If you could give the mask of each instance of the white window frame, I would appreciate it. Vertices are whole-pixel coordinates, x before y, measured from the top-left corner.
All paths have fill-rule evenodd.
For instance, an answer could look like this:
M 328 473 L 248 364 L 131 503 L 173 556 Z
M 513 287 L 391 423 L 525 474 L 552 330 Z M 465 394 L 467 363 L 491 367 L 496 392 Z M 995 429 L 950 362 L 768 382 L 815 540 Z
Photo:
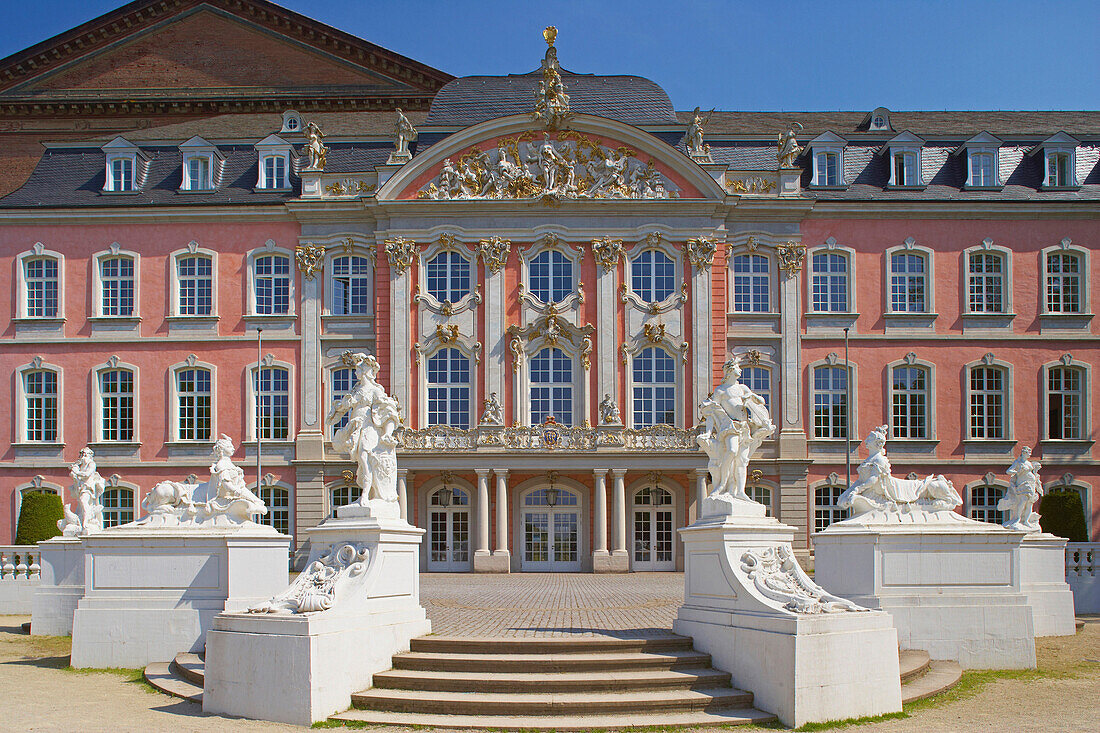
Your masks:
M 478 418 L 476 400 L 476 389 L 477 383 L 476 374 L 479 361 L 479 354 L 459 343 L 444 343 L 438 345 L 430 352 L 424 354 L 422 358 L 423 365 L 421 379 L 423 383 L 423 402 L 421 420 L 420 424 L 424 427 L 448 426 L 458 429 L 469 429 L 477 425 Z M 467 410 L 469 422 L 465 425 L 452 425 L 448 423 L 430 424 L 429 393 L 430 388 L 438 385 L 449 390 L 453 387 L 461 387 L 464 383 L 433 383 L 429 381 L 428 362 L 439 355 L 443 350 L 455 349 L 468 363 L 468 380 L 465 385 L 469 392 Z
M 93 402 L 92 411 L 93 422 L 92 429 L 93 443 L 108 446 L 141 446 L 141 393 L 140 370 L 136 365 L 120 361 L 117 357 L 113 356 L 104 364 L 98 365 L 92 372 L 92 398 Z M 103 434 L 103 397 L 101 377 L 104 373 L 118 370 L 131 372 L 133 383 L 133 434 L 130 440 L 106 440 Z
M 993 524 L 1001 523 L 984 519 L 977 519 L 972 515 L 976 508 L 973 501 L 973 491 L 980 488 L 994 488 L 1000 490 L 1002 498 L 1007 489 L 1008 483 L 989 472 L 984 477 L 966 484 L 964 488 L 964 501 L 965 517 Z M 981 507 L 981 511 L 997 512 L 996 506 L 997 502 Z
M 920 359 L 911 351 L 905 358 L 890 362 L 886 366 L 885 384 L 886 402 L 886 416 L 889 429 L 888 439 L 891 445 L 902 445 L 906 444 L 917 445 L 937 442 L 936 379 L 936 365 L 929 361 Z M 920 368 L 926 371 L 925 437 L 921 438 L 895 436 L 895 419 L 893 407 L 894 390 L 893 375 L 894 368 Z M 906 394 L 912 393 L 906 390 Z
M 109 249 L 93 254 L 92 261 L 93 318 L 114 321 L 141 321 L 139 310 L 140 304 L 140 255 L 134 251 L 122 249 L 117 241 L 110 245 Z M 108 315 L 104 313 L 105 308 L 104 299 L 104 286 L 102 270 L 103 261 L 116 258 L 129 258 L 133 263 L 133 312 L 129 315 Z
M 758 315 L 773 314 L 777 312 L 776 300 L 775 273 L 776 269 L 773 265 L 773 258 L 767 253 L 759 250 L 750 252 L 747 248 L 740 248 L 729 255 L 728 270 L 728 276 L 729 304 L 730 312 L 745 315 Z M 767 284 L 767 301 L 765 310 L 738 310 L 736 306 L 736 280 L 739 275 L 734 269 L 735 261 L 741 257 L 759 257 L 765 260 L 767 269 L 764 276 Z M 761 276 L 757 273 L 751 272 L 743 275 L 749 277 L 750 281 Z M 753 299 L 752 288 L 750 284 L 750 306 Z
M 171 301 L 169 318 L 183 320 L 218 320 L 218 261 L 217 254 L 214 250 L 199 247 L 196 241 L 191 241 L 187 248 L 174 251 L 169 255 L 171 271 L 170 278 L 170 293 Z M 193 256 L 206 257 L 211 261 L 211 314 L 181 314 L 180 301 L 181 294 L 179 262 L 181 258 L 195 257 Z
M 855 249 L 838 245 L 833 237 L 829 237 L 824 245 L 812 248 L 807 252 L 806 259 L 807 277 L 804 278 L 806 285 L 806 292 L 807 314 L 815 316 L 854 316 L 856 312 L 856 290 L 853 286 L 855 271 Z M 814 280 L 813 257 L 820 254 L 837 255 L 844 257 L 847 263 L 846 288 L 847 302 L 845 311 L 816 310 L 814 303 Z
M 1013 390 L 1014 374 L 1012 365 L 1007 362 L 997 359 L 991 354 L 987 354 L 981 360 L 965 364 L 963 374 L 964 378 L 963 413 L 963 443 L 981 444 L 1014 443 L 1014 397 Z M 976 368 L 987 368 L 989 367 L 1000 368 L 1004 374 L 1004 401 L 1002 405 L 1002 417 L 1004 425 L 1002 438 L 973 437 L 971 397 L 972 393 L 972 371 Z
M 887 145 L 889 160 L 889 181 L 888 186 L 892 188 L 918 188 L 923 186 L 922 161 L 922 147 L 926 141 L 906 130 L 891 139 Z M 913 180 L 898 181 L 897 176 L 896 158 L 901 155 L 907 160 L 912 160 Z
M 806 380 L 807 398 L 807 431 L 808 439 L 811 443 L 818 442 L 825 444 L 846 441 L 845 437 L 826 436 L 816 437 L 815 408 L 815 403 L 814 399 L 816 392 L 814 381 L 815 370 L 820 367 L 834 367 L 843 370 L 845 365 L 835 354 L 830 354 L 828 358 L 815 361 L 807 364 Z M 851 383 L 850 395 L 851 399 L 847 405 L 848 415 L 848 427 L 853 445 L 859 444 L 858 414 L 859 398 L 857 375 L 858 371 L 855 362 L 850 362 L 849 367 Z
M 257 523 L 274 528 L 274 507 L 270 505 L 264 497 L 265 490 L 286 492 L 287 501 L 287 523 L 288 535 L 293 538 L 295 528 L 296 514 L 295 487 L 288 483 L 275 479 L 274 474 L 264 474 L 260 487 L 254 482 L 249 483 L 249 489 L 262 499 L 268 507 L 268 513 L 255 519 Z
M 1040 253 L 1042 274 L 1040 298 L 1040 312 L 1042 316 L 1063 317 L 1074 317 L 1087 316 L 1091 314 L 1090 291 L 1090 268 L 1089 253 L 1087 249 L 1073 245 L 1070 239 L 1066 238 L 1056 245 L 1042 249 Z M 1077 257 L 1080 265 L 1078 276 L 1080 293 L 1080 308 L 1076 311 L 1056 311 L 1050 310 L 1047 290 L 1048 286 L 1048 280 L 1051 275 L 1048 264 L 1048 257 L 1053 254 L 1070 254 Z
M 554 415 L 557 422 L 567 426 L 580 426 L 587 417 L 583 412 L 584 401 L 581 383 L 584 373 L 579 363 L 579 352 L 567 343 L 559 342 L 555 344 L 539 342 L 531 345 L 523 367 L 525 382 L 521 395 L 521 406 L 522 424 L 529 425 L 542 424 L 533 422 L 532 413 L 532 390 L 536 384 L 531 378 L 531 366 L 534 359 L 545 349 L 559 349 L 571 363 L 571 380 L 569 384 L 571 388 L 571 421 L 565 422 L 559 415 Z
M 1077 160 L 1076 155 L 1080 141 L 1064 132 L 1059 132 L 1045 140 L 1028 154 L 1034 154 L 1041 150 L 1043 157 L 1043 188 L 1056 190 L 1075 189 L 1081 185 L 1077 177 L 1076 164 Z M 1053 157 L 1066 155 L 1067 163 L 1067 178 L 1065 182 L 1060 184 L 1052 180 L 1050 167 Z
M 824 530 L 832 524 L 850 518 L 850 510 L 842 510 L 837 507 L 837 502 L 841 493 L 845 490 L 845 485 L 834 472 L 828 479 L 816 482 L 811 485 L 809 495 L 812 499 L 810 520 L 813 527 L 813 533 Z M 817 526 L 817 514 L 818 510 L 829 511 L 835 518 L 819 530 Z M 823 504 L 818 502 L 818 491 L 828 490 L 830 494 L 830 504 Z
M 1003 186 L 1000 175 L 1000 168 L 999 151 L 1002 141 L 989 133 L 984 131 L 964 142 L 960 149 L 966 156 L 967 174 L 965 188 L 978 189 L 997 189 Z M 984 181 L 980 183 L 975 182 L 975 156 L 990 155 L 992 159 L 992 174 L 994 180 L 990 183 Z
M 294 253 L 288 249 L 276 246 L 274 240 L 268 239 L 263 247 L 251 250 L 247 256 L 248 275 L 245 279 L 247 284 L 247 309 L 245 317 L 272 321 L 286 320 L 296 318 L 296 282 L 297 278 Z M 288 309 L 286 313 L 277 313 L 265 314 L 259 313 L 257 308 L 256 267 L 258 259 L 266 256 L 280 256 L 286 258 L 288 263 Z
M 812 160 L 812 174 L 810 186 L 825 188 L 841 188 L 846 187 L 844 152 L 847 140 L 830 131 L 821 134 L 808 143 Z M 827 183 L 826 170 L 822 167 L 819 156 L 824 154 L 836 156 L 837 179 L 835 183 Z
M 1091 364 L 1076 360 L 1068 352 L 1060 360 L 1043 364 L 1041 370 L 1041 391 L 1042 439 L 1043 443 L 1071 444 L 1092 443 L 1092 402 L 1090 398 L 1091 380 Z M 1080 375 L 1080 404 L 1079 408 L 1080 436 L 1073 438 L 1051 438 L 1049 401 L 1050 397 L 1049 380 L 1051 369 L 1075 369 Z
M 36 242 L 31 249 L 18 255 L 15 259 L 16 276 L 18 293 L 16 315 L 17 320 L 33 322 L 51 322 L 59 324 L 65 322 L 65 259 L 62 253 L 46 249 L 41 242 Z M 52 316 L 33 316 L 29 314 L 28 302 L 29 294 L 29 286 L 26 275 L 26 269 L 28 261 L 42 258 L 53 258 L 57 264 L 57 313 Z
M 218 173 L 223 157 L 217 147 L 199 136 L 194 136 L 179 146 L 182 160 L 181 183 L 179 191 L 183 193 L 198 192 L 209 192 L 215 190 Z M 193 180 L 189 164 L 194 160 L 199 160 L 205 163 L 205 174 L 201 180 Z
M 111 508 L 107 507 L 105 501 L 107 492 L 114 491 L 127 492 L 131 495 L 133 517 L 130 522 L 135 521 L 140 517 L 140 488 L 135 484 L 121 481 L 117 474 L 108 477 L 101 502 L 103 503 L 103 510 L 104 528 L 111 526 L 119 526 L 125 522 L 115 525 L 107 525 L 107 518 Z
M 885 252 L 884 264 L 885 268 L 885 303 L 884 314 L 888 316 L 935 316 L 935 278 L 934 269 L 935 261 L 933 249 L 916 244 L 914 238 L 908 237 L 903 244 L 889 248 Z M 924 262 L 924 310 L 895 310 L 893 302 L 893 256 L 898 255 L 914 255 L 920 256 Z
M 290 178 L 292 168 L 293 146 L 278 135 L 270 135 L 254 146 L 257 153 L 257 178 L 256 191 L 273 192 L 285 192 L 292 188 Z M 284 162 L 284 171 L 283 180 L 273 187 L 266 179 L 265 159 L 272 156 L 282 158 Z
M 146 154 L 135 145 L 119 135 L 101 148 L 105 157 L 105 177 L 102 192 L 113 194 L 134 194 L 140 191 L 143 175 L 142 164 L 148 160 Z M 130 173 L 129 188 L 117 184 L 112 173 L 113 163 L 117 160 L 129 161 L 130 167 Z
M 187 361 L 171 365 L 168 370 L 169 416 L 169 443 L 193 445 L 209 445 L 219 434 L 217 427 L 218 408 L 217 397 L 217 373 L 215 364 L 196 360 L 192 354 Z M 210 399 L 211 407 L 210 428 L 211 434 L 209 439 L 184 439 L 180 437 L 179 405 L 180 395 L 178 387 L 178 373 L 189 369 L 206 369 L 210 374 Z
M 631 428 L 650 427 L 635 423 L 634 416 L 635 387 L 666 387 L 671 386 L 673 390 L 673 423 L 654 423 L 654 425 L 668 425 L 673 428 L 682 425 L 683 416 L 683 409 L 681 403 L 683 393 L 683 361 L 680 354 L 663 343 L 646 343 L 630 354 L 629 363 L 626 367 L 625 377 L 627 393 L 627 417 Z M 673 363 L 673 380 L 670 384 L 666 383 L 653 383 L 649 382 L 638 384 L 634 379 L 634 368 L 637 361 L 645 350 L 652 348 L 662 351 Z
M 667 312 L 687 302 L 682 252 L 674 246 L 658 233 L 654 233 L 633 246 L 626 255 L 624 271 L 624 282 L 620 287 L 620 300 L 636 309 L 649 314 Z M 645 299 L 634 288 L 634 268 L 639 258 L 647 251 L 658 251 L 670 259 L 673 264 L 674 286 L 672 292 L 663 300 L 652 302 Z
M 584 300 L 583 284 L 580 278 L 583 256 L 583 252 L 554 236 L 543 236 L 538 238 L 532 246 L 519 250 L 519 258 L 521 270 L 519 297 L 522 304 L 541 312 L 545 311 L 551 303 L 544 302 L 536 296 L 531 287 L 531 264 L 535 258 L 545 252 L 557 252 L 565 257 L 571 264 L 571 288 L 564 298 L 552 304 L 560 310 L 578 307 Z
M 265 444 L 291 444 L 296 440 L 297 428 L 295 409 L 296 398 L 295 387 L 295 372 L 292 363 L 276 360 L 269 354 L 263 358 L 261 364 L 262 368 L 279 368 L 287 370 L 288 422 L 288 433 L 285 440 L 278 440 L 271 438 L 263 438 Z M 257 407 L 253 376 L 257 369 L 256 363 L 251 363 L 244 369 L 244 390 L 246 415 L 244 421 L 245 442 L 255 443 L 257 434 Z
M 1012 252 L 1007 248 L 993 245 L 993 239 L 987 239 L 977 247 L 970 248 L 964 251 L 964 265 L 962 282 L 963 290 L 963 314 L 969 316 L 1013 316 L 1013 296 Z M 1002 269 L 1000 274 L 1001 284 L 1001 297 L 1002 309 L 998 311 L 973 310 L 971 300 L 970 286 L 971 274 L 971 262 L 973 257 L 991 255 L 1001 258 Z M 988 277 L 983 272 L 980 277 Z
M 23 445 L 64 446 L 64 410 L 63 371 L 60 366 L 42 361 L 40 357 L 36 357 L 31 363 L 22 366 L 15 370 L 14 375 L 15 382 L 14 389 L 15 396 L 16 444 Z M 25 388 L 25 377 L 29 373 L 39 371 L 52 372 L 56 375 L 57 393 L 57 435 L 54 441 L 45 441 L 29 440 L 27 432 L 27 394 Z

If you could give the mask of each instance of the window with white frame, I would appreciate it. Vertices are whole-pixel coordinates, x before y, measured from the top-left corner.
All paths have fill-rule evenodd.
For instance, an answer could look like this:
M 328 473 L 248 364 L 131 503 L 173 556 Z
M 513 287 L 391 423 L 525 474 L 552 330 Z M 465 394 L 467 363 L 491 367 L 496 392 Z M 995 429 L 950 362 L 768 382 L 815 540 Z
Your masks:
M 135 157 L 114 157 L 109 161 L 107 169 L 108 173 L 105 190 L 114 192 L 135 191 Z
M 633 258 L 631 265 L 631 289 L 645 303 L 661 302 L 668 298 L 675 289 L 675 265 L 672 259 L 659 250 L 649 249 L 643 251 Z
M 814 528 L 816 533 L 822 531 L 835 522 L 841 521 L 848 518 L 848 510 L 841 509 L 837 506 L 841 495 L 845 490 L 844 486 L 831 485 L 815 488 L 814 517 Z
M 1006 435 L 1006 398 L 1007 390 L 1005 369 L 994 366 L 971 367 L 969 377 L 970 383 L 969 396 L 970 406 L 970 439 L 1004 439 Z
M 134 314 L 135 302 L 135 260 L 131 257 L 122 255 L 99 258 L 100 294 L 101 300 L 100 309 L 101 315 L 107 317 L 129 317 Z
M 290 312 L 290 284 L 291 274 L 289 257 L 277 254 L 255 256 L 253 264 L 254 281 L 255 313 L 262 315 L 284 315 Z
M 891 373 L 892 437 L 901 439 L 924 440 L 929 437 L 930 377 L 928 368 L 915 365 L 893 366 Z
M 638 428 L 660 424 L 675 425 L 675 391 L 676 369 L 675 360 L 663 349 L 649 346 L 633 357 L 633 427 Z
M 56 258 L 45 256 L 23 259 L 25 288 L 26 292 L 26 316 L 32 318 L 56 318 L 59 314 L 59 264 Z
M 1083 438 L 1083 423 L 1084 385 L 1083 370 L 1076 367 L 1062 366 L 1048 368 L 1047 373 L 1047 405 L 1048 413 L 1047 426 L 1048 440 L 1078 440 Z
M 814 180 L 813 185 L 824 186 L 837 186 L 841 184 L 840 152 L 835 151 L 818 151 L 814 157 Z
M 814 438 L 834 438 L 842 439 L 847 437 L 848 402 L 847 397 L 847 372 L 844 366 L 828 365 L 814 367 L 813 374 Z
M 213 170 L 212 166 L 213 154 L 193 155 L 185 158 L 183 170 L 182 190 L 189 191 L 200 191 L 213 189 Z
M 255 520 L 260 524 L 268 526 L 283 534 L 290 534 L 290 498 L 288 489 L 272 486 L 262 486 L 259 493 L 261 500 L 266 504 L 268 511 L 266 515 L 260 516 Z
M 334 510 L 340 507 L 348 505 L 359 500 L 362 494 L 362 490 L 357 484 L 343 484 L 332 489 L 331 496 L 331 505 Z
M 772 516 L 772 492 L 769 487 L 752 484 L 746 487 L 746 492 L 750 499 L 765 506 L 766 510 L 766 516 Z
M 1004 514 L 996 508 L 998 503 L 1004 495 L 1004 489 L 997 486 L 983 485 L 970 488 L 970 518 L 980 521 L 996 524 L 1002 524 L 1004 520 Z
M 210 257 L 196 254 L 177 257 L 177 272 L 179 301 L 178 310 L 180 316 L 210 316 L 213 312 L 213 263 Z
M 573 262 L 562 253 L 555 250 L 546 250 L 533 257 L 528 266 L 530 289 L 533 295 L 544 303 L 556 303 L 565 299 L 573 290 Z
M 471 285 L 470 261 L 457 252 L 445 251 L 437 254 L 426 263 L 426 277 L 428 294 L 441 303 L 448 302 L 454 304 L 470 293 Z M 534 277 L 534 262 L 532 262 L 532 282 Z M 566 288 L 571 290 L 571 282 Z M 571 281 L 571 269 L 569 277 Z
M 134 440 L 135 432 L 135 386 L 134 373 L 127 369 L 106 369 L 98 373 L 100 397 L 100 440 L 107 442 L 129 442 Z
M 372 271 L 370 260 L 365 257 L 348 255 L 333 258 L 331 270 L 331 313 L 335 315 L 363 315 L 371 312 L 371 293 Z
M 918 156 L 916 152 L 895 152 L 892 157 L 892 176 L 891 185 L 900 186 L 919 186 L 918 163 Z
M 1051 252 L 1046 254 L 1046 305 L 1048 313 L 1080 313 L 1082 309 L 1082 275 L 1081 258 L 1078 254 L 1070 252 Z
M 968 305 L 970 313 L 988 313 L 992 314 L 1005 312 L 1005 283 L 1006 269 L 1004 255 L 993 252 L 970 252 L 968 258 Z
M 351 392 L 355 384 L 355 378 L 354 369 L 343 367 L 331 370 L 331 394 L 332 406 L 337 405 L 347 394 Z M 350 416 L 349 413 L 345 413 L 338 422 L 333 425 L 331 429 L 334 437 L 336 431 L 344 427 L 347 423 Z
M 1065 187 L 1074 185 L 1071 164 L 1071 154 L 1064 152 L 1055 152 L 1047 154 L 1047 172 L 1045 185 L 1051 187 Z
M 103 525 L 104 529 L 131 523 L 135 518 L 134 505 L 134 489 L 122 487 L 107 488 L 103 493 L 101 499 L 103 507 Z
M 288 169 L 288 157 L 284 154 L 268 154 L 261 157 L 261 178 L 258 187 L 262 189 L 282 189 L 289 188 Z
M 923 313 L 928 311 L 927 288 L 927 258 L 922 254 L 911 252 L 898 252 L 890 255 L 891 309 L 893 313 Z
M 27 442 L 54 442 L 58 440 L 59 412 L 58 375 L 54 371 L 42 369 L 22 373 L 26 420 L 24 438 Z
M 454 348 L 445 348 L 428 358 L 427 365 L 428 425 L 444 425 L 452 427 L 466 429 L 470 427 L 470 406 L 471 380 L 470 359 Z
M 812 306 L 814 312 L 847 312 L 849 308 L 849 261 L 845 254 L 833 252 L 818 252 L 811 257 L 812 277 Z
M 767 256 L 755 254 L 739 254 L 734 256 L 731 265 L 733 276 L 733 311 L 738 312 L 768 312 L 770 308 L 770 261 Z
M 252 371 L 252 381 L 254 404 L 258 404 L 258 409 L 252 417 L 253 423 L 259 419 L 258 431 L 253 431 L 262 440 L 273 440 L 284 441 L 289 439 L 290 406 L 289 369 L 272 366 Z
M 177 370 L 175 374 L 176 382 L 177 416 L 177 441 L 210 441 L 212 436 L 212 383 L 210 370 L 199 367 L 191 367 Z
M 997 186 L 998 182 L 995 153 L 989 152 L 973 152 L 968 155 L 969 167 L 969 175 L 968 186 L 979 187 Z
M 739 382 L 746 386 L 763 399 L 767 409 L 771 412 L 771 371 L 768 367 L 762 366 L 750 366 L 742 367 Z
M 559 424 L 572 425 L 573 419 L 573 361 L 560 349 L 549 347 L 540 350 L 529 362 L 530 382 L 530 408 L 532 425 L 542 424 L 552 415 Z

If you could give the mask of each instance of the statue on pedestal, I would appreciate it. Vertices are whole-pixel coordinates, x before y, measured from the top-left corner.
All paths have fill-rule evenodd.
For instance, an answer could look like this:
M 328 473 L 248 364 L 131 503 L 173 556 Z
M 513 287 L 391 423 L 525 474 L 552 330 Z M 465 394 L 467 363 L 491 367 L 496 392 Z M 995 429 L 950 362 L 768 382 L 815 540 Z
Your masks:
M 77 498 L 79 515 L 63 505 L 64 518 L 58 521 L 57 525 L 63 536 L 70 537 L 103 530 L 103 508 L 101 500 L 106 483 L 97 470 L 93 452 L 88 446 L 80 450 L 78 460 L 71 465 L 70 474 L 74 482 L 69 492 Z
M 358 501 L 346 506 L 361 508 L 337 512 L 349 515 L 363 514 L 377 518 L 398 518 L 400 514 L 397 489 L 397 467 L 395 430 L 402 425 L 397 400 L 387 394 L 376 380 L 380 365 L 372 355 L 348 352 L 343 355 L 343 363 L 355 369 L 356 385 L 331 411 L 326 421 L 328 427 L 334 427 L 348 414 L 347 424 L 337 430 L 333 439 L 333 445 L 336 450 L 349 454 L 357 463 L 356 482 L 362 492 Z
M 1006 471 L 1010 478 L 1008 487 L 1004 495 L 997 504 L 997 510 L 1005 513 L 1003 526 L 1009 529 L 1031 532 L 1042 532 L 1039 521 L 1040 515 L 1032 510 L 1033 504 L 1044 494 L 1039 472 L 1041 465 L 1038 461 L 1031 460 L 1032 448 L 1024 446 L 1019 457 L 1017 457 Z
M 317 171 L 324 171 L 328 149 L 322 142 L 324 134 L 314 122 L 310 121 L 307 125 L 306 129 L 308 140 L 307 150 L 309 158 L 308 170 Z
M 484 399 L 484 410 L 480 421 L 480 425 L 503 426 L 504 422 L 503 417 L 503 409 L 498 399 L 496 392 L 491 392 L 488 398 Z
M 232 462 L 232 456 L 235 450 L 232 440 L 223 433 L 213 445 L 214 462 L 210 467 L 211 478 L 206 486 L 206 501 L 199 514 L 200 520 L 209 519 L 216 523 L 224 523 L 225 519 L 232 523 L 241 523 L 250 521 L 252 515 L 267 515 L 267 508 L 264 502 L 247 488 L 244 471 Z
M 695 107 L 686 135 L 686 144 L 689 157 L 699 162 L 711 162 L 710 147 L 704 143 L 703 131 L 710 118 L 709 112 L 704 119 L 700 111 L 700 107 Z
M 600 419 L 600 424 L 605 425 L 622 425 L 622 421 L 620 411 L 618 407 L 612 399 L 610 394 L 606 394 L 599 405 Z
M 798 144 L 796 137 L 795 126 L 800 130 L 804 129 L 800 123 L 795 122 L 789 124 L 786 131 L 779 134 L 778 141 L 778 150 L 777 155 L 779 168 L 794 168 L 796 159 L 800 155 L 804 148 Z
M 391 164 L 408 162 L 412 158 L 408 143 L 417 139 L 418 133 L 401 109 L 397 107 L 396 111 L 398 116 L 394 129 L 395 141 L 395 151 L 390 155 L 389 162 Z

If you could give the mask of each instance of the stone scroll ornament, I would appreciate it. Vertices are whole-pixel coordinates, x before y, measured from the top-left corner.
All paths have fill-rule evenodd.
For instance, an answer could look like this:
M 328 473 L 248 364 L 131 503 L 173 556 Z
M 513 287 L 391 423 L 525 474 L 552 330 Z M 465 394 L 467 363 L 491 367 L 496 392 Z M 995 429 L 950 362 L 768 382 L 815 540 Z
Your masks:
M 1002 498 L 998 502 L 996 509 L 1005 513 L 1004 528 L 1032 533 L 1041 532 L 1040 515 L 1033 510 L 1033 505 L 1044 493 L 1039 471 L 1042 467 L 1040 462 L 1031 459 L 1032 448 L 1024 446 L 1019 457 L 1015 459 L 1006 472 L 1009 476 L 1009 484 Z
M 107 484 L 97 471 L 92 448 L 86 447 L 80 451 L 78 460 L 71 465 L 70 475 L 74 481 L 69 491 L 77 500 L 78 508 L 75 514 L 68 506 L 63 504 L 63 519 L 57 521 L 57 525 L 63 536 L 72 537 L 103 530 L 103 515 L 102 496 Z
M 740 560 L 740 570 L 759 593 L 769 600 L 783 604 L 784 609 L 803 614 L 830 613 L 849 611 L 864 611 L 869 610 L 840 597 L 828 593 L 825 589 L 813 582 L 797 562 L 789 545 L 779 545 L 771 547 L 743 551 Z
M 345 544 L 331 549 L 307 567 L 284 592 L 267 601 L 247 609 L 247 613 L 294 614 L 317 612 L 329 610 L 346 590 L 346 586 L 363 577 L 368 567 L 369 551 L 366 547 L 353 544 Z

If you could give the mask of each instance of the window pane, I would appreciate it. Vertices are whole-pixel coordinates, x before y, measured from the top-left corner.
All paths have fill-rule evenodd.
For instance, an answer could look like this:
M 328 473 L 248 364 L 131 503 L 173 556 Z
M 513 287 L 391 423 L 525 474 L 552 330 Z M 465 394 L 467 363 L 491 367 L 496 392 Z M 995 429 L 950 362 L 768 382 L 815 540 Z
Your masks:
M 529 266 L 530 287 L 532 294 L 544 303 L 555 303 L 564 300 L 573 290 L 573 281 L 572 262 L 560 252 L 550 250 L 539 253 L 531 262 Z
M 27 292 L 27 298 L 26 309 L 28 317 L 54 318 L 58 316 L 59 300 L 58 260 L 48 257 L 26 260 L 24 274 Z
M 812 289 L 813 311 L 818 312 L 848 312 L 848 261 L 845 255 L 837 253 L 817 253 L 812 258 Z
M 892 374 L 892 437 L 916 440 L 928 439 L 928 425 L 929 385 L 928 370 L 922 367 L 912 366 L 894 367 Z
M 261 488 L 259 494 L 261 499 L 267 506 L 268 514 L 255 518 L 258 523 L 272 527 L 282 534 L 290 534 L 290 506 L 289 491 L 281 488 L 265 486 Z
M 104 491 L 101 499 L 103 506 L 103 527 L 108 528 L 134 522 L 134 491 L 127 488 L 112 488 Z
M 179 281 L 179 315 L 207 316 L 212 314 L 213 292 L 212 260 L 203 256 L 180 257 L 177 263 Z
M 336 315 L 357 315 L 371 313 L 370 291 L 372 272 L 369 260 L 365 257 L 353 256 L 341 256 L 332 261 L 331 293 L 331 312 Z
M 663 349 L 650 347 L 635 356 L 633 364 L 633 417 L 634 427 L 644 427 L 659 424 L 675 425 L 675 360 Z
M 970 504 L 970 517 L 975 520 L 999 524 L 1003 524 L 1004 514 L 996 509 L 997 504 L 1003 496 L 1004 492 L 1002 488 L 994 486 L 979 486 L 971 489 Z
M 547 348 L 540 351 L 530 362 L 531 401 L 531 425 L 542 424 L 552 415 L 559 424 L 572 425 L 573 395 L 573 367 L 572 362 L 561 350 L 554 348 Z
M 770 308 L 770 272 L 769 259 L 764 255 L 736 255 L 732 261 L 733 279 L 733 304 L 735 312 L 768 312 Z
M 827 486 L 815 489 L 815 531 L 822 531 L 834 522 L 841 521 L 848 518 L 849 511 L 836 508 L 840 496 L 846 489 L 842 486 Z
M 891 255 L 891 303 L 893 312 L 926 312 L 926 276 L 925 259 L 923 255 L 912 253 L 900 253 Z
M 277 315 L 289 313 L 290 268 L 289 258 L 278 255 L 269 255 L 255 258 L 254 266 L 256 313 L 264 315 Z
M 426 272 L 427 287 L 429 294 L 439 302 L 445 302 L 456 303 L 470 292 L 470 261 L 457 252 L 441 252 L 427 263 Z
M 813 377 L 814 423 L 814 434 L 816 438 L 847 438 L 847 415 L 846 368 L 839 366 L 819 366 L 814 369 Z
M 332 380 L 331 398 L 333 407 L 337 404 L 354 388 L 355 380 L 354 370 L 350 368 L 341 368 L 332 370 L 331 374 Z M 346 412 L 337 423 L 332 426 L 332 434 L 347 424 L 350 415 Z
M 1050 439 L 1077 440 L 1083 438 L 1082 417 L 1083 392 L 1082 387 L 1082 371 L 1076 368 L 1066 367 L 1049 368 L 1048 375 L 1048 431 Z
M 971 370 L 970 379 L 970 437 L 976 439 L 1003 439 L 1005 435 L 1005 379 L 1003 370 L 995 367 L 976 367 Z
M 114 316 L 125 317 L 132 316 L 134 311 L 134 262 L 132 258 L 126 257 L 112 257 L 100 259 L 101 311 L 103 316 Z
M 742 368 L 741 376 L 739 382 L 747 386 L 756 394 L 763 398 L 765 405 L 770 413 L 771 407 L 770 401 L 771 387 L 771 376 L 770 371 L 767 367 L 757 366 L 747 366 Z
M 101 440 L 126 442 L 134 440 L 134 389 L 133 372 L 120 369 L 101 372 L 99 376 L 101 401 Z
M 1004 313 L 1004 261 L 1001 255 L 992 253 L 971 253 L 969 260 L 969 308 L 972 313 Z
M 289 439 L 290 397 L 289 390 L 289 370 L 278 367 L 266 367 L 260 370 L 259 385 L 259 399 L 254 402 L 258 405 L 258 415 L 253 415 L 252 421 L 260 420 L 258 432 L 260 439 L 285 441 Z M 256 394 L 257 384 L 256 370 L 252 371 L 254 398 Z
M 1051 313 L 1079 313 L 1081 309 L 1081 275 L 1080 258 L 1074 253 L 1052 253 L 1047 255 L 1047 310 Z
M 465 429 L 470 427 L 470 397 L 471 393 L 470 360 L 457 349 L 450 348 L 441 350 L 427 360 L 428 425 L 444 425 Z
M 212 439 L 212 428 L 211 375 L 209 370 L 197 368 L 179 370 L 176 374 L 177 381 L 178 419 L 178 440 L 207 442 Z
M 34 371 L 23 374 L 26 415 L 26 441 L 56 442 L 58 436 L 58 410 L 57 373 L 50 371 Z
M 633 291 L 643 301 L 649 303 L 665 301 L 675 290 L 675 268 L 673 260 L 659 250 L 647 250 L 642 252 L 631 262 L 631 286 Z

